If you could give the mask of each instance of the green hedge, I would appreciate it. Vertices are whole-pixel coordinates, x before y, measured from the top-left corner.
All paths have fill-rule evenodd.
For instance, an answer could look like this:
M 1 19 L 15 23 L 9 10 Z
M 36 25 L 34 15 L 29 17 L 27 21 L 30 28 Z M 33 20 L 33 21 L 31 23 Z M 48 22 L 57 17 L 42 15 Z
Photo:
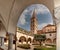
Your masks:
M 28 44 L 19 44 L 18 47 L 26 49 L 30 49 L 30 45 Z

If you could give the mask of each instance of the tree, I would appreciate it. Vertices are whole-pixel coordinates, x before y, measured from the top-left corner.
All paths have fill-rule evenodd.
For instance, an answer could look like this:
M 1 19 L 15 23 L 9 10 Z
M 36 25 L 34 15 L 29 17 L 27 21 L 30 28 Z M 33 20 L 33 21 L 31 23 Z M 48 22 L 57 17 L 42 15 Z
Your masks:
M 40 34 L 42 35 L 36 34 L 35 33 L 34 38 L 35 40 L 40 42 L 40 46 L 41 46 L 41 42 L 44 41 L 45 41 L 46 37 L 46 35 Z

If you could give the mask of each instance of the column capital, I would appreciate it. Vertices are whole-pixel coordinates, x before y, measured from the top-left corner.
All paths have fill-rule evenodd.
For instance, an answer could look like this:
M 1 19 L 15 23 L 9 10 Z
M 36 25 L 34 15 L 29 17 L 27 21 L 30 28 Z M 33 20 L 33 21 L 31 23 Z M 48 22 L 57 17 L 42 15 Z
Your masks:
M 58 18 L 54 19 L 54 20 L 56 24 L 56 25 L 60 23 L 60 19 L 56 19 Z
M 5 38 L 2 36 L 0 36 L 0 38 Z
M 8 35 L 15 35 L 13 33 L 9 33 L 8 31 Z

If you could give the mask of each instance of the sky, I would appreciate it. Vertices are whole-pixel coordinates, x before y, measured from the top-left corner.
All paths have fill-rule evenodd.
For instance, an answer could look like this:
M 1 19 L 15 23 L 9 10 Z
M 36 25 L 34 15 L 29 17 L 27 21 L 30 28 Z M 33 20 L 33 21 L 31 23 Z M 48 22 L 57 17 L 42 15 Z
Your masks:
M 20 16 L 19 21 L 18 19 L 17 27 L 23 28 L 24 29 L 28 31 L 30 31 L 30 20 L 32 16 L 34 10 L 35 10 L 37 21 L 38 19 L 38 27 L 37 25 L 38 29 L 39 30 L 40 30 L 45 26 L 49 24 L 53 24 L 53 19 L 51 14 L 49 10 L 45 5 L 39 4 L 35 4 L 28 6 L 22 13 Z

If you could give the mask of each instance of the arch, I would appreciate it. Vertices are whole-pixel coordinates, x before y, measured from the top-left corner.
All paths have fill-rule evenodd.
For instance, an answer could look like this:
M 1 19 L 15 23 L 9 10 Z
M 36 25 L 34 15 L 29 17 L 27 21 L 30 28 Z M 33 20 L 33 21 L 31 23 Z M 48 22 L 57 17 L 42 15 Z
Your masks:
M 46 39 L 47 44 L 48 43 L 52 43 L 52 41 L 49 37 L 48 39 Z
M 30 42 L 32 41 L 31 38 L 28 38 L 28 42 L 32 43 Z
M 54 38 L 53 41 L 53 43 L 56 43 L 56 38 Z
M 5 23 L 6 24 L 2 16 L 1 15 L 0 13 L 0 20 L 6 31 Z
M 37 40 L 33 39 L 33 43 L 36 43 L 36 41 Z
M 1 28 L 0 32 L 0 36 L 4 37 L 5 42 L 6 40 L 5 39 L 7 30 L 6 29 L 5 24 L 6 24 L 2 16 L 1 15 L 0 13 L 0 30 Z
M 24 42 L 25 41 L 26 43 L 26 37 L 25 36 L 21 36 L 19 39 L 19 42 Z
M 13 33 L 15 34 L 16 32 L 16 28 L 17 22 L 19 18 L 19 17 L 24 9 L 30 5 L 35 4 L 43 4 L 47 6 L 53 16 L 54 3 L 53 0 L 48 0 L 50 1 L 46 0 L 41 0 L 43 1 L 39 0 L 32 0 L 34 1 L 31 0 L 27 1 L 29 0 L 22 1 L 24 0 L 20 1 L 22 0 L 16 0 L 13 7 L 10 17 L 9 22 L 8 28 L 8 32 Z M 27 2 L 27 3 L 26 4 L 26 2 Z
M 1 20 L 0 21 L 0 36 L 5 37 L 6 34 L 6 30 Z

